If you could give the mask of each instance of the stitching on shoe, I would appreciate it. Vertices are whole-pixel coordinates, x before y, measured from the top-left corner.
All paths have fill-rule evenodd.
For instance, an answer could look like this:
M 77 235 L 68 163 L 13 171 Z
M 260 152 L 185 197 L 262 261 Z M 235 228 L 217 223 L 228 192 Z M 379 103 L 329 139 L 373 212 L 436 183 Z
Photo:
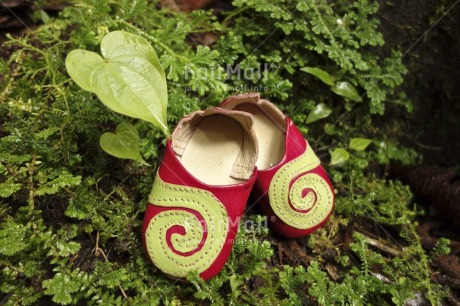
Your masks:
M 333 206 L 333 194 L 325 180 L 318 174 L 307 172 L 320 165 L 320 162 L 309 146 L 306 151 L 296 158 L 282 166 L 275 174 L 269 186 L 269 198 L 270 204 L 277 216 L 284 222 L 289 225 L 298 229 L 307 229 L 320 223 L 329 213 Z M 305 183 L 303 189 L 310 188 L 315 192 L 316 200 L 312 208 L 305 212 L 296 210 L 292 203 L 293 199 L 289 185 L 296 178 L 291 187 L 299 180 Z M 295 169 L 295 167 L 304 160 L 312 160 Z
M 185 276 L 188 271 L 196 269 L 200 273 L 208 269 L 219 255 L 226 242 L 226 238 L 229 231 L 228 216 L 225 207 L 213 194 L 208 191 L 192 187 L 175 185 L 164 182 L 157 176 L 152 193 L 149 198 L 150 203 L 163 207 L 171 208 L 171 210 L 161 212 L 153 217 L 150 221 L 145 234 L 146 238 L 146 245 L 149 254 L 153 262 L 158 268 L 164 272 L 174 276 Z M 156 226 L 160 219 L 169 218 L 168 217 L 179 218 L 194 218 L 202 227 L 202 222 L 210 218 L 211 224 L 205 223 L 207 231 L 207 236 L 203 244 L 202 248 L 190 256 L 200 253 L 196 262 L 186 263 L 181 262 L 187 257 L 175 253 L 168 245 L 166 241 L 166 234 L 168 229 L 175 225 L 184 226 L 180 222 L 170 221 Z M 152 194 L 156 191 L 161 191 L 161 189 L 173 192 L 192 194 L 196 194 L 209 200 L 200 201 L 185 197 L 162 196 L 161 193 Z M 195 250 L 200 247 L 204 234 L 203 230 L 190 226 L 184 236 L 201 231 L 201 238 L 197 245 L 193 245 Z M 168 259 L 170 265 L 176 265 L 176 269 L 169 269 L 167 264 L 166 264 L 155 259 L 157 252 L 162 252 L 163 256 Z M 184 203 L 189 203 L 186 208 L 195 212 L 203 219 L 199 220 L 196 215 L 188 211 L 178 211 Z M 217 210 L 219 217 L 207 207 L 203 205 L 212 203 L 219 204 L 214 206 L 214 210 Z M 219 228 L 212 228 L 215 226 L 223 226 L 222 231 L 222 236 L 219 237 Z M 224 224 L 213 224 L 220 220 L 225 220 Z M 152 247 L 157 242 L 158 250 Z

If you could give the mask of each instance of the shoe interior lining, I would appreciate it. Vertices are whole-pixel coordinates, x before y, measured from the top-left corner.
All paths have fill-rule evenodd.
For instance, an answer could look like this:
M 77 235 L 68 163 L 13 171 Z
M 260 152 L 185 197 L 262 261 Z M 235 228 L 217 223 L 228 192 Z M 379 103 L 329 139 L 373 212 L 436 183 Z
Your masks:
M 285 150 L 285 119 L 280 117 L 277 112 L 273 112 L 268 108 L 263 108 L 256 104 L 250 103 L 240 103 L 233 109 L 247 112 L 253 114 L 253 128 L 257 137 L 259 152 L 256 164 L 259 170 L 265 170 L 279 163 L 283 159 Z M 264 103 L 260 106 L 266 106 Z
M 173 147 L 183 166 L 196 178 L 205 184 L 214 185 L 226 185 L 240 183 L 247 180 L 252 173 L 254 166 L 256 153 L 256 149 L 254 143 L 241 123 L 229 116 L 218 114 L 207 116 L 194 118 L 187 124 L 182 127 L 181 137 L 177 137 L 174 141 Z

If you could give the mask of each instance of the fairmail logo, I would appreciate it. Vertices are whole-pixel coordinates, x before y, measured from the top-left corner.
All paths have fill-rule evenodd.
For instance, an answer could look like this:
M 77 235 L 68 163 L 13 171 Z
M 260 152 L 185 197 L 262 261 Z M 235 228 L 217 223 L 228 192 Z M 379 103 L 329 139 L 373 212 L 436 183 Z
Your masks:
M 226 74 L 226 80 L 230 80 L 235 78 L 239 80 L 267 80 L 269 69 L 277 69 L 273 64 L 263 63 L 265 64 L 260 64 L 255 67 L 250 67 L 242 68 L 240 64 L 234 65 L 227 64 L 224 69 L 217 67 L 202 67 L 196 68 L 190 65 L 187 65 L 184 74 L 185 80 L 189 80 L 194 77 L 202 80 L 206 80 L 210 78 L 223 79 L 223 75 Z

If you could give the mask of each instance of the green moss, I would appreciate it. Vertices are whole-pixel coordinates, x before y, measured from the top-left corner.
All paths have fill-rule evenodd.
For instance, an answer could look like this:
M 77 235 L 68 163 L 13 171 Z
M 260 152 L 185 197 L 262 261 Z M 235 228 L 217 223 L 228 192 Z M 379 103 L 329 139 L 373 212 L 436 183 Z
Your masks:
M 405 72 L 400 53 L 394 52 L 385 58 L 378 56 L 378 47 L 383 44 L 382 35 L 377 31 L 379 22 L 374 16 L 378 8 L 374 2 L 360 0 L 329 5 L 327 1 L 283 1 L 278 4 L 265 0 L 234 0 L 235 10 L 218 17 L 209 12 L 197 11 L 190 14 L 172 13 L 146 1 L 76 0 L 56 17 L 42 16 L 44 24 L 18 37 L 10 37 L 4 46 L 12 51 L 9 58 L 1 62 L 0 105 L 0 290 L 7 305 L 47 303 L 50 299 L 57 304 L 189 305 L 202 304 L 299 305 L 316 302 L 320 304 L 403 304 L 420 291 L 435 305 L 444 297 L 441 287 L 430 280 L 430 259 L 422 248 L 414 226 L 414 218 L 421 213 L 411 206 L 411 193 L 400 182 L 381 180 L 366 172 L 370 163 L 395 159 L 410 163 L 417 160 L 417 153 L 398 144 L 392 133 L 375 124 L 390 100 L 410 110 L 410 103 L 398 89 Z M 69 51 L 78 47 L 97 52 L 102 37 L 112 30 L 123 30 L 140 35 L 149 41 L 156 50 L 167 76 L 169 91 L 168 121 L 172 130 L 179 119 L 192 111 L 216 105 L 233 90 L 258 87 L 264 97 L 272 100 L 296 122 L 327 166 L 329 157 L 327 151 L 340 148 L 349 152 L 349 160 L 327 168 L 336 187 L 337 209 L 326 227 L 299 241 L 310 264 L 280 259 L 283 253 L 279 240 L 267 229 L 241 227 L 228 263 L 218 276 L 206 283 L 192 273 L 184 283 L 166 278 L 144 257 L 141 245 L 140 227 L 147 198 L 164 145 L 163 134 L 145 123 L 125 118 L 106 109 L 95 96 L 79 88 L 66 74 L 64 60 Z M 128 119 L 140 132 L 142 156 L 151 166 L 114 158 L 104 153 L 98 146 L 100 134 Z M 355 88 L 364 102 L 359 103 L 334 93 L 329 86 L 300 68 L 316 67 L 328 72 L 336 80 L 345 81 Z M 389 249 L 375 248 L 375 238 L 364 235 L 370 224 L 390 230 L 396 242 Z M 228 80 L 225 70 L 238 64 L 241 70 L 267 65 L 261 78 L 231 76 Z M 366 138 L 374 140 L 364 151 L 349 150 L 349 143 L 352 138 Z M 215 32 L 218 40 L 207 48 L 196 42 L 201 33 Z M 307 115 L 321 103 L 332 111 L 313 122 Z M 254 208 L 244 218 L 257 224 L 265 222 Z M 442 240 L 434 253 L 448 253 L 446 242 Z

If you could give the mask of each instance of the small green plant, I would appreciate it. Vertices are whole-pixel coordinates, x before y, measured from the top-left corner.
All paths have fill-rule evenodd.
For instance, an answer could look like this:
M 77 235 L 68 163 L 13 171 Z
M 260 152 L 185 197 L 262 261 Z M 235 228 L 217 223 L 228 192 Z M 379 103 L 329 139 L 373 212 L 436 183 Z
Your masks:
M 319 79 L 324 83 L 331 86 L 331 91 L 335 93 L 340 96 L 342 96 L 353 101 L 360 102 L 363 100 L 359 95 L 356 89 L 353 85 L 346 81 L 340 81 L 335 77 L 331 75 L 325 71 L 319 68 L 308 67 L 304 67 L 299 70 L 304 71 L 313 75 Z M 345 72 L 343 71 L 338 74 L 342 74 Z
M 336 165 L 347 161 L 350 157 L 350 155 L 348 151 L 342 148 L 335 148 L 331 153 L 331 160 L 330 165 Z M 363 151 L 372 143 L 372 139 L 360 138 L 352 138 L 349 143 L 348 147 L 352 150 L 357 151 Z
M 142 119 L 161 128 L 164 134 L 169 137 L 166 114 L 168 101 L 167 87 L 165 73 L 159 62 L 155 51 L 145 39 L 136 35 L 121 31 L 115 31 L 103 36 L 101 43 L 101 52 L 103 57 L 93 52 L 79 49 L 73 50 L 66 57 L 66 67 L 69 74 L 78 85 L 85 90 L 95 93 L 102 102 L 109 108 L 119 113 L 130 117 Z M 135 128 L 127 123 L 123 123 L 118 126 L 115 134 L 107 133 L 102 136 L 100 142 L 102 148 L 108 153 L 121 158 L 130 158 L 145 163 L 139 152 L 139 136 Z
M 102 135 L 100 139 L 100 145 L 103 150 L 108 153 L 116 157 L 130 159 L 135 160 L 144 164 L 149 165 L 145 162 L 140 154 L 140 141 L 138 132 L 134 126 L 125 122 L 121 122 L 117 127 L 115 133 L 107 132 Z

